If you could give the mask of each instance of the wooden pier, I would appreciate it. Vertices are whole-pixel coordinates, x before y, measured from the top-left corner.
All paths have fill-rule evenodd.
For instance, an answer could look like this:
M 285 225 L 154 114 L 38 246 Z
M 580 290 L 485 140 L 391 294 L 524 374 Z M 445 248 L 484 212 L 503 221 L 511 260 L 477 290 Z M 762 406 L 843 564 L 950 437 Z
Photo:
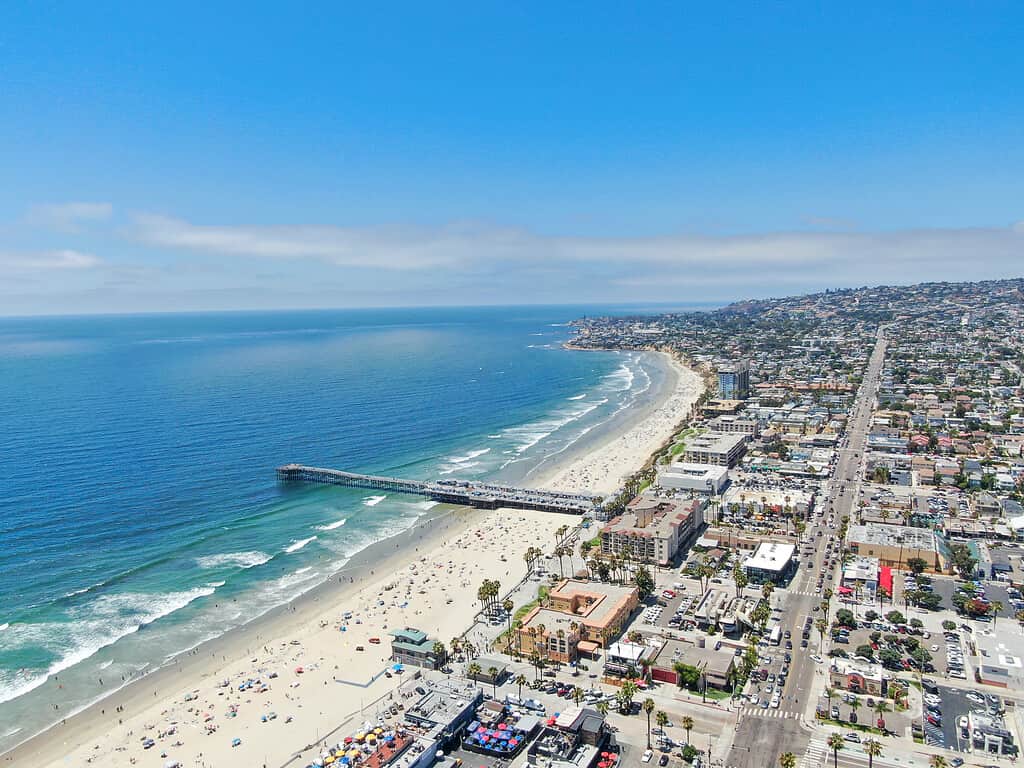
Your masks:
M 425 496 L 439 502 L 491 509 L 502 507 L 574 514 L 594 513 L 599 509 L 597 498 L 586 494 L 564 493 L 555 491 L 519 488 L 474 481 L 449 480 L 421 481 L 354 473 L 341 470 L 306 466 L 297 464 L 287 464 L 276 469 L 278 481 L 339 485 Z

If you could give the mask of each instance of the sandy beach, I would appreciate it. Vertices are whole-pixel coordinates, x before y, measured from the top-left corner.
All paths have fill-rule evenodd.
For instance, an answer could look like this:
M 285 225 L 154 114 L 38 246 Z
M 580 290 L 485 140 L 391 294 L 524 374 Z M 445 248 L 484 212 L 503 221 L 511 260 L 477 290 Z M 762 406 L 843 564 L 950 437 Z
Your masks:
M 3 765 L 60 766 L 164 766 L 283 765 L 300 753 L 292 765 L 305 765 L 313 758 L 316 743 L 356 713 L 374 720 L 376 709 L 401 684 L 403 675 L 388 675 L 389 631 L 411 625 L 448 645 L 472 626 L 479 604 L 475 596 L 483 579 L 498 579 L 503 593 L 525 577 L 524 551 L 534 545 L 550 551 L 557 527 L 578 524 L 578 517 L 514 510 L 482 510 L 448 509 L 398 536 L 381 541 L 361 553 L 327 583 L 263 617 L 178 657 L 174 663 L 127 686 L 2 756 Z M 671 375 L 644 414 L 623 421 L 621 430 L 594 445 L 589 452 L 542 478 L 543 486 L 609 492 L 659 448 L 686 415 L 703 387 L 698 374 L 672 359 Z M 53 679 L 54 700 L 59 701 L 59 680 Z
M 630 418 L 622 428 L 594 446 L 587 454 L 563 467 L 556 467 L 536 477 L 537 485 L 564 490 L 592 491 L 601 494 L 609 494 L 620 488 L 624 478 L 637 469 L 672 435 L 681 421 L 688 416 L 692 407 L 703 391 L 704 384 L 699 374 L 667 353 L 657 353 L 663 355 L 668 364 L 669 380 L 660 392 L 652 410 L 641 417 Z

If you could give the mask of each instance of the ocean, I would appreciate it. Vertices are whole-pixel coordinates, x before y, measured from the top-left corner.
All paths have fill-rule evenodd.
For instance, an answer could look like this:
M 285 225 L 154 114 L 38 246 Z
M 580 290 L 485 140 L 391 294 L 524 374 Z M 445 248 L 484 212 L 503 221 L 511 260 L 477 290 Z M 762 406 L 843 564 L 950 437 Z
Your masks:
M 278 486 L 274 467 L 295 462 L 407 477 L 487 478 L 528 485 L 539 468 L 577 456 L 635 405 L 653 397 L 664 377 L 664 362 L 652 354 L 568 351 L 560 346 L 571 335 L 566 323 L 587 308 L 525 308 L 368 310 L 0 319 L 0 752 L 137 676 L 167 663 L 174 655 L 237 627 L 315 587 L 370 543 L 408 529 L 434 505 L 421 498 L 334 487 Z M 58 711 L 42 682 L 59 674 L 63 698 Z

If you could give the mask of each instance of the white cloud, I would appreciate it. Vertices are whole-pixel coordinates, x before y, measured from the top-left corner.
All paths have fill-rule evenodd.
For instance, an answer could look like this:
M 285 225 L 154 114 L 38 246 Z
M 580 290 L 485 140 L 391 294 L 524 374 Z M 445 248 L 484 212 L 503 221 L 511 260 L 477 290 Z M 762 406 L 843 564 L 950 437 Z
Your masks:
M 920 268 L 922 280 L 935 276 L 934 270 L 944 270 L 943 277 L 970 277 L 972 267 L 1019 269 L 1024 262 L 1024 228 L 1019 225 L 1001 228 L 926 229 L 879 232 L 789 232 L 728 236 L 687 235 L 623 238 L 545 236 L 518 229 L 465 225 L 434 228 L 349 228 L 329 226 L 253 226 L 199 225 L 166 216 L 138 215 L 133 236 L 149 245 L 215 254 L 294 260 L 305 259 L 349 267 L 408 271 L 432 269 L 481 272 L 497 269 L 564 266 L 585 273 L 590 269 L 686 269 L 714 273 L 766 269 L 821 272 L 821 277 L 857 272 L 867 281 L 886 278 L 884 272 L 900 268 Z M 950 275 L 949 270 L 962 268 L 967 271 Z
M 103 263 L 99 258 L 91 254 L 68 249 L 22 253 L 0 253 L 0 271 L 29 272 L 60 270 L 81 270 L 97 267 Z
M 111 203 L 103 202 L 70 202 L 66 203 L 41 205 L 32 208 L 29 214 L 30 220 L 64 231 L 78 231 L 81 224 L 85 223 L 107 221 L 113 214 L 113 207 Z

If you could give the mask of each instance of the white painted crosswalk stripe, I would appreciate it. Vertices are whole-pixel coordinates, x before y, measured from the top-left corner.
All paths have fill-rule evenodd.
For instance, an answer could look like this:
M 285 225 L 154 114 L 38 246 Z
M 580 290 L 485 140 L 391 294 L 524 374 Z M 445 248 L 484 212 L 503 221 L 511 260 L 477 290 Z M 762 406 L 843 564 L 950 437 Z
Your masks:
M 823 765 L 828 753 L 827 746 L 825 742 L 820 739 L 812 739 L 802 757 L 799 764 L 799 768 L 818 768 Z
M 801 713 L 779 710 L 748 709 L 745 713 L 747 716 L 751 716 L 764 718 L 787 719 L 802 719 Z

